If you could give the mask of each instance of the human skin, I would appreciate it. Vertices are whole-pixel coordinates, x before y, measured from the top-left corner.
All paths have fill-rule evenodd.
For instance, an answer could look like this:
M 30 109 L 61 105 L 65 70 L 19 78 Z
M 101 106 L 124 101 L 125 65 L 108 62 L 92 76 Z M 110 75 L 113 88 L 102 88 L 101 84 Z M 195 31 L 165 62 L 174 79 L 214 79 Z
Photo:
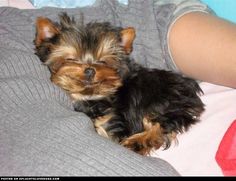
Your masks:
M 184 15 L 175 22 L 170 30 L 169 37 L 169 46 L 171 53 L 173 59 L 179 70 L 184 74 L 193 78 L 207 82 L 230 87 L 236 88 L 236 24 L 230 22 L 210 14 L 199 12 L 193 12 Z

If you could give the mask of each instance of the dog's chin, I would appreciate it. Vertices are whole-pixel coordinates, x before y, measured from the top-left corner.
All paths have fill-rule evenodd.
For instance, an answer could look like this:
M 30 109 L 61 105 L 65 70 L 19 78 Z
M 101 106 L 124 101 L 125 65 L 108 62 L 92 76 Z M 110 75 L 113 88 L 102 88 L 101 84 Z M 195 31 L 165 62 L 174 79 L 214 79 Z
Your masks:
M 93 88 L 94 89 L 100 85 L 101 85 L 102 81 L 92 81 L 82 80 L 81 82 L 84 88 Z
M 79 87 L 78 84 L 76 89 L 74 89 L 75 91 L 70 91 L 69 89 L 69 94 L 70 94 L 73 100 L 83 100 L 100 99 L 105 97 L 109 97 L 113 95 L 121 85 L 121 81 L 119 80 L 114 81 L 114 80 L 112 81 L 104 81 L 106 82 L 101 81 L 91 82 L 83 81 L 83 84 L 82 81 Z M 76 91 L 77 89 L 79 91 Z

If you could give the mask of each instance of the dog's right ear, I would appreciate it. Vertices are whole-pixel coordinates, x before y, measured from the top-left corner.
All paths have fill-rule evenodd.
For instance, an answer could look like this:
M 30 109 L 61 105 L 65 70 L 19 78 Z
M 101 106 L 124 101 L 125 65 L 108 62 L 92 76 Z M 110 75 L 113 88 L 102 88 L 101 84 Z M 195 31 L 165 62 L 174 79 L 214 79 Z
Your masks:
M 59 30 L 58 28 L 50 19 L 42 17 L 38 17 L 36 21 L 36 32 L 35 45 L 38 46 L 46 39 L 49 39 L 54 37 L 55 35 L 59 34 Z
M 133 48 L 133 43 L 136 36 L 135 31 L 136 30 L 132 27 L 129 27 L 124 29 L 120 32 L 121 34 L 121 44 L 123 47 L 126 54 L 130 54 L 132 52 Z

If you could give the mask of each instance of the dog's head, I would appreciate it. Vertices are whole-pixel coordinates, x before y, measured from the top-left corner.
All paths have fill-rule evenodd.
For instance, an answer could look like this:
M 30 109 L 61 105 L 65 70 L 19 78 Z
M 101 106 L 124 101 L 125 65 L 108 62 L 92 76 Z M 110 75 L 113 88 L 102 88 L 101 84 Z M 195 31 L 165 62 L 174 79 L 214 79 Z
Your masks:
M 51 80 L 57 85 L 67 91 L 75 100 L 105 97 L 113 93 L 122 83 L 123 76 L 127 74 L 128 70 L 127 62 L 129 54 L 132 52 L 132 46 L 135 36 L 135 30 L 131 27 L 126 28 L 116 27 L 107 22 L 99 23 L 95 22 L 84 25 L 76 23 L 74 19 L 69 17 L 65 13 L 60 15 L 60 23 L 56 23 L 47 18 L 41 17 L 37 18 L 36 25 L 36 35 L 35 39 L 36 53 L 39 57 L 49 68 L 51 72 Z

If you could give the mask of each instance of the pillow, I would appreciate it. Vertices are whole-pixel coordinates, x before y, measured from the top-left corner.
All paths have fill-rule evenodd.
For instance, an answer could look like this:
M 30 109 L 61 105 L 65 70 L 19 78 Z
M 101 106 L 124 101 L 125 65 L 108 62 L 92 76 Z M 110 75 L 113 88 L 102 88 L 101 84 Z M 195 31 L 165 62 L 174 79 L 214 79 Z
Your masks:
M 83 7 L 85 6 L 92 5 L 94 4 L 96 0 L 65 0 L 30 0 L 30 1 L 36 8 L 40 8 L 48 6 L 52 7 L 67 8 Z M 128 2 L 128 0 L 119 0 L 120 3 L 127 4 Z
M 68 8 L 81 7 L 89 5 L 91 5 L 97 0 L 89 0 L 83 1 L 85 0 L 30 0 L 33 5 L 37 8 L 39 8 L 47 6 L 53 7 Z
M 221 0 L 202 0 L 202 2 L 206 3 L 209 7 L 215 11 L 217 15 L 221 17 L 236 23 L 236 10 L 235 12 L 236 6 L 236 1 L 234 0 L 229 0 L 225 1 Z

